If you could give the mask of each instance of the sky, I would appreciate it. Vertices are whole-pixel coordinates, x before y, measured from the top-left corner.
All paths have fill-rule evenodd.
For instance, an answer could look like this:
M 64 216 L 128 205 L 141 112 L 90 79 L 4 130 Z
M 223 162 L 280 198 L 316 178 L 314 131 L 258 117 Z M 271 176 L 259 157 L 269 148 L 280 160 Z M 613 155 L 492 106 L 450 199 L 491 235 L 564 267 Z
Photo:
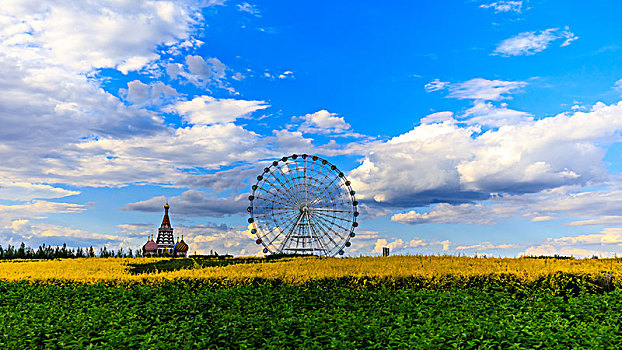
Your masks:
M 613 256 L 622 254 L 622 32 L 619 21 L 622 4 L 617 1 L 388 1 L 160 1 L 114 0 L 56 1 L 10 0 L 0 10 L 0 244 L 88 246 L 139 249 L 159 227 L 167 200 L 176 237 L 183 235 L 192 253 L 262 255 L 246 223 L 249 189 L 266 164 L 285 155 L 308 153 L 331 160 L 344 172 L 357 192 L 361 213 L 357 234 L 344 256 L 379 255 L 388 246 L 393 254 L 437 254 L 507 256 L 534 255 Z

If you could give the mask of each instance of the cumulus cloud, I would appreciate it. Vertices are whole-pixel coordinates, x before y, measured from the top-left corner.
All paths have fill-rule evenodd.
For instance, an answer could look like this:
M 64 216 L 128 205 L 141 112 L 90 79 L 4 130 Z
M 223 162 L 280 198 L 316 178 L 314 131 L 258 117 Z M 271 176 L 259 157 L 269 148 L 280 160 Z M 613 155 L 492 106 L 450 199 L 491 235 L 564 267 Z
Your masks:
M 597 189 L 578 186 L 565 186 L 531 193 L 508 195 L 491 194 L 491 198 L 482 203 L 465 203 L 457 205 L 451 205 L 444 203 L 433 205 L 428 211 L 422 210 L 413 210 L 403 213 L 394 214 L 391 218 L 392 221 L 413 225 L 429 223 L 440 224 L 466 224 L 483 225 L 496 224 L 502 219 L 516 218 L 530 220 L 534 222 L 557 220 L 565 220 L 569 217 L 574 218 L 567 226 L 601 226 L 622 225 L 622 204 L 619 200 L 621 193 L 620 186 L 616 184 Z
M 441 111 L 443 112 L 438 112 L 430 114 L 420 120 L 421 125 L 422 124 L 428 124 L 441 123 L 447 121 L 453 121 L 454 119 L 453 117 L 454 113 L 449 111 Z
M 521 255 L 533 256 L 546 255 L 550 256 L 555 254 L 559 255 L 581 257 L 600 256 L 611 257 L 618 255 L 622 252 L 622 228 L 605 228 L 598 233 L 568 236 L 556 238 L 549 238 L 541 244 L 528 247 Z
M 479 7 L 487 9 L 491 8 L 495 10 L 495 13 L 506 12 L 512 12 L 521 13 L 522 9 L 523 1 L 498 1 L 488 4 L 483 4 Z
M 42 200 L 34 200 L 24 204 L 4 205 L 0 205 L 0 212 L 8 216 L 15 216 L 32 218 L 40 216 L 41 214 L 54 213 L 75 213 L 85 211 L 85 205 L 80 204 L 57 202 L 53 202 Z
M 246 117 L 256 111 L 270 107 L 263 101 L 254 101 L 230 99 L 218 99 L 204 95 L 198 96 L 189 101 L 179 102 L 170 108 L 183 116 L 186 121 L 192 124 L 204 124 L 225 123 L 232 122 L 239 118 Z
M 226 198 L 219 198 L 201 191 L 195 190 L 187 190 L 179 196 L 170 197 L 168 199 L 163 196 L 154 197 L 147 200 L 128 204 L 122 209 L 128 211 L 155 212 L 161 212 L 163 204 L 167 199 L 171 207 L 171 213 L 176 212 L 183 213 L 184 216 L 195 216 L 222 217 L 230 215 L 245 214 L 249 203 L 247 198 L 247 194 L 242 194 Z
M 510 109 L 506 107 L 497 107 L 490 102 L 476 101 L 475 102 L 472 108 L 467 109 L 461 117 L 464 118 L 468 118 L 468 123 L 485 126 L 496 127 L 500 127 L 506 125 L 512 125 L 525 122 L 531 122 L 533 119 L 531 114 L 524 112 Z
M 527 84 L 526 82 L 518 81 L 489 80 L 481 78 L 475 78 L 464 82 L 452 84 L 449 87 L 450 93 L 446 96 L 449 98 L 465 99 L 484 100 L 490 100 L 495 101 L 508 98 L 507 94 L 515 93 Z
M 119 91 L 121 95 L 126 95 L 126 100 L 137 105 L 158 105 L 163 103 L 178 95 L 176 90 L 160 81 L 145 84 L 138 80 L 135 80 L 128 82 L 128 88 Z
M 247 2 L 243 2 L 243 3 L 237 5 L 238 10 L 242 12 L 245 12 L 258 17 L 262 17 L 261 16 L 260 12 L 255 5 L 252 5 Z
M 5 20 L 3 31 L 5 35 L 3 42 L 3 53 L 11 57 L 20 57 L 25 54 L 29 57 L 46 60 L 49 64 L 65 66 L 78 71 L 88 71 L 94 68 L 115 68 L 124 73 L 142 68 L 159 57 L 155 50 L 162 45 L 172 44 L 189 36 L 195 21 L 192 8 L 181 2 L 125 1 L 125 0 L 106 3 L 92 2 L 57 1 L 37 3 L 24 0 L 5 4 L 1 10 Z
M 53 202 L 42 200 L 33 200 L 22 204 L 4 205 L 0 205 L 0 227 L 4 227 L 4 234 L 9 234 L 4 238 L 0 233 L 0 239 L 11 242 L 14 238 L 16 240 L 20 239 L 25 240 L 34 235 L 43 236 L 46 234 L 40 232 L 42 227 L 46 227 L 46 225 L 35 220 L 45 219 L 47 214 L 68 213 L 79 213 L 86 210 L 86 205 L 60 202 Z
M 15 220 L 10 225 L 4 226 L 4 231 L 0 233 L 0 239 L 5 244 L 18 245 L 23 242 L 28 246 L 35 248 L 44 244 L 48 246 L 59 246 L 66 244 L 69 249 L 83 248 L 91 246 L 98 248 L 104 246 L 110 249 L 117 249 L 124 246 L 126 253 L 128 248 L 137 247 L 133 242 L 133 238 L 124 237 L 117 234 L 103 234 L 77 228 L 51 224 L 47 223 L 27 220 Z
M 182 71 L 176 73 L 184 76 L 195 85 L 200 86 L 204 86 L 210 82 L 222 83 L 225 77 L 227 68 L 226 65 L 216 58 L 209 58 L 205 61 L 201 56 L 191 55 L 186 56 L 186 64 L 188 68 L 189 74 L 186 74 Z
M 514 244 L 494 244 L 490 242 L 483 242 L 478 244 L 470 245 L 462 245 L 454 247 L 457 250 L 469 250 L 478 251 L 487 250 L 485 251 L 492 250 L 499 250 L 516 248 L 521 246 Z
M 304 133 L 325 134 L 341 134 L 349 132 L 352 127 L 345 121 L 343 117 L 338 117 L 336 113 L 331 113 L 326 110 L 321 110 L 317 112 L 299 117 L 294 117 L 295 120 L 302 120 L 303 122 L 298 129 Z
M 488 225 L 496 224 L 495 218 L 503 217 L 507 218 L 514 213 L 514 208 L 497 205 L 493 206 L 480 203 L 474 204 L 468 204 L 452 205 L 445 203 L 436 204 L 429 212 L 420 213 L 415 210 L 405 213 L 399 213 L 392 216 L 390 221 L 399 222 L 405 224 L 422 224 L 426 223 L 447 224 L 465 224 Z
M 542 51 L 549 47 L 550 43 L 559 39 L 564 40 L 559 46 L 566 46 L 578 38 L 575 34 L 570 31 L 568 27 L 566 27 L 562 30 L 555 28 L 550 28 L 539 32 L 533 31 L 520 33 L 515 36 L 502 41 L 497 47 L 493 53 L 503 56 L 509 56 L 532 55 Z
M 124 72 L 141 69 L 151 69 L 161 47 L 183 46 L 185 42 L 194 42 L 190 37 L 195 20 L 193 8 L 181 2 L 119 1 L 112 3 L 57 1 L 39 4 L 23 1 L 14 1 L 0 9 L 3 24 L 0 36 L 0 74 L 3 78 L 0 84 L 3 93 L 0 97 L 0 121 L 5 127 L 0 130 L 3 145 L 0 149 L 0 155 L 5 161 L 0 177 L 5 181 L 18 182 L 28 178 L 30 182 L 45 184 L 60 183 L 84 185 L 81 176 L 96 178 L 99 171 L 94 168 L 96 163 L 103 164 L 109 174 L 116 164 L 120 166 L 112 171 L 116 174 L 98 183 L 111 184 L 122 178 L 131 179 L 133 173 L 142 173 L 128 165 L 133 161 L 115 153 L 101 145 L 121 145 L 125 139 L 137 140 L 144 136 L 148 142 L 155 135 L 165 138 L 174 132 L 165 126 L 162 117 L 151 111 L 136 107 L 160 103 L 177 94 L 174 90 L 161 82 L 145 83 L 138 80 L 131 81 L 120 95 L 126 96 L 129 106 L 101 88 L 98 70 L 102 68 L 115 68 Z M 138 163 L 145 160 L 142 153 L 136 154 Z M 125 171 L 129 173 L 121 176 L 117 174 Z
M 527 85 L 527 82 L 517 81 L 489 80 L 481 78 L 475 78 L 467 81 L 458 83 L 440 82 L 436 79 L 432 82 L 426 84 L 426 91 L 431 92 L 445 89 L 449 90 L 448 98 L 467 99 L 490 101 L 497 101 L 511 97 L 507 95 L 517 92 L 523 87 Z
M 605 153 L 603 145 L 619 139 L 619 132 L 622 128 L 622 103 L 606 106 L 598 103 L 591 112 L 577 112 L 504 126 L 481 134 L 472 126 L 464 127 L 451 121 L 416 126 L 413 130 L 382 143 L 376 143 L 368 146 L 367 154 L 360 166 L 350 172 L 349 176 L 361 199 L 375 204 L 399 207 L 414 207 L 435 203 L 457 204 L 490 198 L 492 193 L 521 194 L 538 192 L 542 190 L 571 185 L 584 185 L 590 182 L 601 182 L 607 179 L 607 171 L 602 160 Z
M 0 199 L 16 201 L 29 201 L 33 199 L 42 199 L 59 198 L 81 194 L 80 192 L 65 189 L 44 184 L 35 184 L 24 182 L 0 182 Z
M 431 82 L 427 83 L 424 87 L 427 92 L 430 92 L 442 90 L 446 88 L 450 83 L 441 81 L 437 78 L 438 79 L 435 79 Z

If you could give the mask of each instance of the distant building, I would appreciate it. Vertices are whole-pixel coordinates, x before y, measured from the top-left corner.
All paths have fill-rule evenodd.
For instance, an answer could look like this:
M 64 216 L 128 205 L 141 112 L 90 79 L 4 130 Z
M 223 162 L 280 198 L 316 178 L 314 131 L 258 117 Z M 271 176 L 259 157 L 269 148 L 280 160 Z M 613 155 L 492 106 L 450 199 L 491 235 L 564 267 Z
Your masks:
M 158 230 L 158 234 L 155 242 L 152 236 L 148 239 L 147 243 L 143 246 L 143 256 L 167 256 L 186 257 L 189 247 L 184 241 L 182 236 L 181 241 L 179 238 L 176 244 L 173 235 L 174 230 L 171 224 L 168 212 L 170 207 L 167 201 L 164 207 L 165 211 L 161 226 Z

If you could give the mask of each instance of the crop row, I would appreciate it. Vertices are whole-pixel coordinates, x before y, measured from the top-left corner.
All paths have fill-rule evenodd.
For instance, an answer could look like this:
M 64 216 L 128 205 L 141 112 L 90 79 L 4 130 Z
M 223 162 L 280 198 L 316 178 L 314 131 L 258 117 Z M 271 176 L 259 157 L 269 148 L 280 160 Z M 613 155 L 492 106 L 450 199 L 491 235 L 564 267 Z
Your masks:
M 303 348 L 308 349 L 334 347 L 345 348 L 411 348 L 434 349 L 457 348 L 540 348 L 555 349 L 578 348 L 618 348 L 622 343 L 622 327 L 619 321 L 622 305 L 619 290 L 601 295 L 585 294 L 569 299 L 543 294 L 520 298 L 501 291 L 470 289 L 451 291 L 400 289 L 354 289 L 325 286 L 260 285 L 214 290 L 179 281 L 152 285 L 112 286 L 100 283 L 90 285 L 78 283 L 44 285 L 24 282 L 0 282 L 0 347 L 13 349 L 52 348 L 143 348 L 147 349 L 226 348 Z
M 559 273 L 576 276 L 584 280 L 595 281 L 602 277 L 609 284 L 619 284 L 618 272 L 622 271 L 622 259 L 523 259 L 479 258 L 444 256 L 394 256 L 389 258 L 375 257 L 353 258 L 288 258 L 272 262 L 255 258 L 247 259 L 235 258 L 230 265 L 228 260 L 211 263 L 207 261 L 139 258 L 129 259 L 116 258 L 43 260 L 0 262 L 0 281 L 33 281 L 60 280 L 93 283 L 108 281 L 122 283 L 135 281 L 140 282 L 157 283 L 164 280 L 194 279 L 222 280 L 233 285 L 245 285 L 247 281 L 256 279 L 280 281 L 289 284 L 303 284 L 314 280 L 350 278 L 359 281 L 397 281 L 410 279 L 432 281 L 449 278 L 482 278 L 474 276 L 511 276 L 521 283 L 533 283 Z

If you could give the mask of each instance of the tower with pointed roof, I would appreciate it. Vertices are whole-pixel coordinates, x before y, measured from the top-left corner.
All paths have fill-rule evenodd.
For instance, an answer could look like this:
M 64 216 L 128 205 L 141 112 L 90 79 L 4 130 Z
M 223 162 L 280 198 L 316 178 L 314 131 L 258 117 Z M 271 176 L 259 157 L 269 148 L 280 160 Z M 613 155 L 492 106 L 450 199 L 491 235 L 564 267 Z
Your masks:
M 163 255 L 167 254 L 173 255 L 174 251 L 173 251 L 175 244 L 173 233 L 174 230 L 171 226 L 168 211 L 170 207 L 167 201 L 164 207 L 165 213 L 162 222 L 161 226 L 158 230 L 158 233 L 156 242 L 158 246 L 158 255 Z

